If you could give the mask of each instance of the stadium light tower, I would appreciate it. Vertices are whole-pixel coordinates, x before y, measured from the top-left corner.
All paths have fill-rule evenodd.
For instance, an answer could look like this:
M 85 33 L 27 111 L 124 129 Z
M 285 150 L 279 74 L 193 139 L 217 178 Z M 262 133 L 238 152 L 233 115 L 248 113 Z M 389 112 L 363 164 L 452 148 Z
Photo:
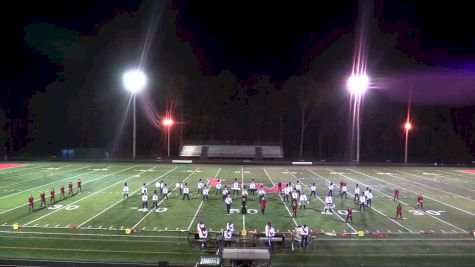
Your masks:
M 369 87 L 369 81 L 370 83 L 369 77 L 364 74 L 359 75 L 353 75 L 348 78 L 347 83 L 347 90 L 351 93 L 354 100 L 354 114 L 353 114 L 356 118 L 356 143 L 357 141 L 356 162 L 359 163 L 360 161 L 360 106 L 362 98 Z
M 405 132 L 405 150 L 404 159 L 404 163 L 407 164 L 408 154 L 408 138 L 409 132 L 412 128 L 412 124 L 408 121 L 404 124 Z
M 133 100 L 133 161 L 136 157 L 136 95 L 142 91 L 145 87 L 147 83 L 147 79 L 145 74 L 142 70 L 134 69 L 135 70 L 130 70 L 124 73 L 122 77 L 122 82 L 125 89 L 132 94 Z
M 173 119 L 169 118 L 165 118 L 162 123 L 163 123 L 163 125 L 167 127 L 167 136 L 168 142 L 167 140 L 168 146 L 168 158 L 170 158 L 170 129 L 174 122 Z

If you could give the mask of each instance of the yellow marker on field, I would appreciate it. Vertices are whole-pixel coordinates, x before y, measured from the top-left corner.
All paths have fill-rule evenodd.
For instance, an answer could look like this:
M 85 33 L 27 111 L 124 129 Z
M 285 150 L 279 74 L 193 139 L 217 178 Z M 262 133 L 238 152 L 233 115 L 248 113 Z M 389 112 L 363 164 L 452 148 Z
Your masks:
M 19 224 L 15 223 L 14 225 L 13 223 L 13 230 L 19 230 Z
M 246 236 L 247 234 L 247 230 L 243 229 L 241 233 L 242 236 Z
M 358 231 L 358 235 L 359 237 L 363 237 L 365 233 L 363 232 L 365 231 Z
M 130 228 L 126 228 L 125 230 L 125 234 L 130 235 L 132 233 L 132 229 Z

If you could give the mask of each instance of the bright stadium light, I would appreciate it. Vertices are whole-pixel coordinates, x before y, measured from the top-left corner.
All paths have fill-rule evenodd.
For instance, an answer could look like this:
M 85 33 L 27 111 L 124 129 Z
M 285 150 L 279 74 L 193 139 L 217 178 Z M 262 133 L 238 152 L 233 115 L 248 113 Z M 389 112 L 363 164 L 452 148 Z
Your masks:
M 168 158 L 170 158 L 170 129 L 174 122 L 173 119 L 169 118 L 165 118 L 162 122 L 163 125 L 167 127 L 167 133 L 168 147 L 168 151 L 167 149 L 168 154 Z
M 166 126 L 171 126 L 173 124 L 173 120 L 168 118 L 163 120 L 163 124 Z
M 405 134 L 405 144 L 404 159 L 404 163 L 407 164 L 408 160 L 408 144 L 409 130 L 412 129 L 412 124 L 408 121 L 404 124 Z
M 133 158 L 135 161 L 136 153 L 136 95 L 144 89 L 147 83 L 147 79 L 145 74 L 142 70 L 134 69 L 135 70 L 130 70 L 124 73 L 122 77 L 122 82 L 125 89 L 132 94 L 133 100 Z
M 124 73 L 122 79 L 123 85 L 126 90 L 133 94 L 139 93 L 141 91 L 145 88 L 147 81 L 146 75 L 143 71 L 136 69 L 134 70 L 130 70 Z
M 357 75 L 353 74 L 348 78 L 347 83 L 347 90 L 351 93 L 354 107 L 355 107 L 353 114 L 354 121 L 356 121 L 356 162 L 359 163 L 360 161 L 360 107 L 362 102 L 362 98 L 364 94 L 369 87 L 369 82 L 370 84 L 369 77 L 365 74 L 359 74 Z
M 348 78 L 347 83 L 347 88 L 350 92 L 352 94 L 356 96 L 360 96 L 364 94 L 365 93 L 369 86 L 369 77 L 363 74 L 361 75 L 353 75 Z

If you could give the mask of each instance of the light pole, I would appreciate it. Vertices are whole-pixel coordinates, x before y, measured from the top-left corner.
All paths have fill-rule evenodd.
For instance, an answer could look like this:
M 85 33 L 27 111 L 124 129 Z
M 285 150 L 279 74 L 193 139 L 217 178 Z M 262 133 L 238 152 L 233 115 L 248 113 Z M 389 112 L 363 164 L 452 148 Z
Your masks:
M 404 159 L 404 163 L 407 164 L 408 154 L 408 140 L 409 130 L 411 130 L 412 126 L 412 124 L 408 121 L 404 124 L 405 132 L 405 150 Z
M 356 143 L 357 141 L 356 162 L 359 163 L 360 161 L 360 107 L 364 93 L 365 93 L 369 86 L 369 77 L 364 74 L 359 75 L 353 75 L 348 78 L 347 84 L 347 88 L 352 95 L 352 98 L 354 102 L 354 110 L 353 115 L 356 120 Z
M 173 119 L 169 118 L 165 118 L 162 123 L 163 123 L 163 125 L 167 127 L 167 135 L 168 151 L 168 158 L 170 158 L 170 129 L 174 122 Z
M 122 82 L 125 89 L 132 94 L 133 102 L 133 154 L 132 156 L 134 161 L 136 157 L 136 94 L 140 93 L 146 86 L 147 80 L 145 73 L 142 70 L 136 69 L 130 70 L 124 73 L 122 77 Z

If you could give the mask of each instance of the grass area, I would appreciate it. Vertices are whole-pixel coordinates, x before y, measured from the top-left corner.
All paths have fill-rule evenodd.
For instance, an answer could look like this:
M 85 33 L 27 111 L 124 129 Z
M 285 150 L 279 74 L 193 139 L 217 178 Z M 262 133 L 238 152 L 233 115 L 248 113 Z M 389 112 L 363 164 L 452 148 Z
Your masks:
M 263 231 L 266 223 L 271 222 L 278 231 L 290 231 L 298 225 L 307 224 L 312 231 L 327 234 L 317 236 L 316 250 L 304 252 L 278 251 L 273 255 L 273 265 L 320 265 L 411 266 L 472 266 L 475 259 L 475 238 L 469 235 L 475 228 L 475 180 L 473 174 L 456 168 L 345 167 L 283 166 L 192 165 L 32 162 L 22 166 L 0 169 L 0 258 L 15 258 L 88 261 L 149 262 L 167 261 L 194 264 L 202 253 L 198 248 L 187 245 L 187 231 L 195 231 L 197 222 L 202 221 L 210 231 L 220 231 L 231 220 L 238 232 L 243 229 Z M 240 197 L 234 197 L 234 213 L 228 216 L 221 196 L 211 189 L 209 201 L 203 201 L 197 190 L 198 179 L 205 181 L 218 176 L 229 188 L 236 177 L 238 182 L 248 184 L 252 179 L 269 188 L 278 183 L 301 183 L 303 191 L 309 195 L 311 183 L 316 183 L 318 198 L 312 198 L 307 210 L 299 210 L 296 219 L 289 215 L 290 205 L 274 193 L 268 193 L 268 203 L 265 215 L 261 215 L 257 196 L 251 196 L 248 202 L 248 215 L 239 214 Z M 160 198 L 158 210 L 141 211 L 140 189 L 144 182 L 148 185 L 150 197 L 157 180 L 164 180 L 171 192 L 168 200 Z M 373 207 L 359 211 L 352 194 L 356 183 L 363 189 L 370 186 L 374 194 Z M 334 192 L 335 213 L 329 215 L 321 214 L 329 181 L 336 185 Z M 45 191 L 49 205 L 49 192 L 53 188 L 57 192 L 56 203 L 38 210 L 40 193 Z M 179 181 L 187 182 L 191 190 L 191 201 L 183 200 L 174 186 Z M 395 187 L 401 188 L 400 202 L 403 206 L 403 220 L 395 220 L 397 202 L 392 200 Z M 348 199 L 338 197 L 340 180 L 348 184 Z M 338 233 L 353 233 L 357 231 L 367 231 L 366 237 L 338 237 Z M 345 223 L 347 207 L 354 208 L 353 223 Z M 424 211 L 415 207 L 418 194 L 424 195 Z M 130 186 L 130 196 L 125 200 L 121 194 L 125 181 Z M 28 198 L 34 196 L 36 212 L 28 212 Z M 59 187 L 66 186 L 66 199 L 59 200 Z M 68 196 L 68 182 L 74 183 L 74 195 Z M 124 228 L 135 228 L 138 232 L 125 236 Z M 78 192 L 76 185 L 79 178 L 82 182 L 82 191 Z M 20 230 L 12 230 L 12 224 L 20 224 Z M 387 237 L 371 236 L 387 232 Z

